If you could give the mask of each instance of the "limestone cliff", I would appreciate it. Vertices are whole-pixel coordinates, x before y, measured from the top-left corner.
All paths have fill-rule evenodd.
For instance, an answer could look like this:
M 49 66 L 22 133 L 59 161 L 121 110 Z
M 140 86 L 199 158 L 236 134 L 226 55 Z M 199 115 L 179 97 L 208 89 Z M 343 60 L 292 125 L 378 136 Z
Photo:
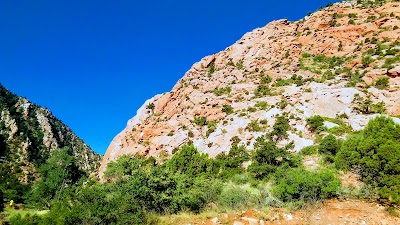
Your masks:
M 232 143 L 238 141 L 251 150 L 257 137 L 272 129 L 277 116 L 282 115 L 289 119 L 291 127 L 287 137 L 278 143 L 284 145 L 293 141 L 294 145 L 293 151 L 297 151 L 306 146 L 313 144 L 317 137 L 307 129 L 306 121 L 310 116 L 319 115 L 324 116 L 326 130 L 322 131 L 322 135 L 329 132 L 341 137 L 353 130 L 362 129 L 370 118 L 382 112 L 392 116 L 400 115 L 400 6 L 399 2 L 360 3 L 350 1 L 331 5 L 295 22 L 285 20 L 273 21 L 264 27 L 256 29 L 246 34 L 233 45 L 218 53 L 204 58 L 195 64 L 178 82 L 171 91 L 151 98 L 137 111 L 137 115 L 129 121 L 125 129 L 113 139 L 104 157 L 99 171 L 101 175 L 109 162 L 115 160 L 123 154 L 141 154 L 149 156 L 155 156 L 166 153 L 171 154 L 181 146 L 192 141 L 199 151 L 215 156 L 219 153 L 229 151 Z

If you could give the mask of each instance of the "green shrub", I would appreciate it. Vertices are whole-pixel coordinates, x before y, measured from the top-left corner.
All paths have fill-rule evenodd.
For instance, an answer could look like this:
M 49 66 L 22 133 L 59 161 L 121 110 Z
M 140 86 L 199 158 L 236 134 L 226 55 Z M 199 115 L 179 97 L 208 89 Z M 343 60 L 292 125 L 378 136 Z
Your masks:
M 262 97 L 266 96 L 271 94 L 271 91 L 269 87 L 264 85 L 259 85 L 254 92 L 255 97 L 259 98 Z
M 193 121 L 192 122 L 197 125 L 199 126 L 203 126 L 207 125 L 207 121 L 206 117 L 197 117 L 195 116 Z
M 313 155 L 317 153 L 318 153 L 318 149 L 319 149 L 317 145 L 313 145 L 305 147 L 304 148 L 300 150 L 300 154 L 305 155 Z
M 262 179 L 267 178 L 270 174 L 274 173 L 279 166 L 286 164 L 292 167 L 297 167 L 300 163 L 300 159 L 288 152 L 286 149 L 277 147 L 275 143 L 267 139 L 263 136 L 257 138 L 256 142 L 254 145 L 254 152 L 252 155 L 252 164 L 248 167 L 248 171 L 257 179 Z
M 258 132 L 262 131 L 262 127 L 259 125 L 258 120 L 254 120 L 252 121 L 247 125 L 245 129 L 250 131 L 253 132 Z
M 212 77 L 211 76 L 215 71 L 215 61 L 212 61 L 209 66 L 208 75 L 208 77 Z
M 264 101 L 260 101 L 256 103 L 255 106 L 256 107 L 260 109 L 261 110 L 266 110 L 268 106 L 268 103 Z
M 380 78 L 376 81 L 375 86 L 379 89 L 385 89 L 389 87 L 389 77 L 385 76 L 381 76 L 383 77 L 378 77 Z
M 260 78 L 260 83 L 263 84 L 267 84 L 271 83 L 272 79 L 272 77 L 268 75 L 266 76 L 262 75 Z
M 308 127 L 311 132 L 315 131 L 319 128 L 324 126 L 324 121 L 323 117 L 319 116 L 320 115 L 317 115 L 307 118 L 306 122 Z
M 329 135 L 322 139 L 322 140 L 319 146 L 319 152 L 323 154 L 327 154 L 336 155 L 337 152 L 339 151 L 340 147 L 339 143 L 335 136 L 331 134 L 329 134 Z
M 213 91 L 213 93 L 217 96 L 227 95 L 230 94 L 231 90 L 231 87 L 229 86 L 225 86 L 227 87 L 215 88 Z
M 353 109 L 358 112 L 365 114 L 384 113 L 386 112 L 386 107 L 384 102 L 382 101 L 374 104 L 370 97 L 370 95 L 367 95 L 366 98 L 361 97 L 359 94 L 355 94 L 353 101 L 352 100 L 353 105 Z
M 232 113 L 233 113 L 233 107 L 231 105 L 225 104 L 222 106 L 222 112 L 224 112 L 228 115 Z
M 292 169 L 284 168 L 284 167 L 275 173 L 275 178 L 277 185 L 274 187 L 273 192 L 275 196 L 285 202 L 310 203 L 325 199 L 336 197 L 341 187 L 341 183 L 339 179 L 331 172 L 326 170 L 315 172 L 308 171 L 302 168 Z
M 224 189 L 218 198 L 217 203 L 222 207 L 230 209 L 242 209 L 247 207 L 250 206 L 252 196 L 250 192 L 238 186 L 232 186 L 234 187 L 230 187 L 224 188 Z
M 276 120 L 274 126 L 273 124 L 273 129 L 271 133 L 270 134 L 271 138 L 275 136 L 277 140 L 279 140 L 286 137 L 287 135 L 287 131 L 290 129 L 289 120 L 287 117 L 283 116 L 279 116 Z
M 400 144 L 400 125 L 394 123 L 392 119 L 383 116 L 379 116 L 371 120 L 362 132 L 348 137 L 343 143 L 342 146 L 335 159 L 335 163 L 337 168 L 345 170 L 352 169 L 356 169 L 366 183 L 377 187 L 381 199 L 385 199 L 396 204 L 400 203 Z

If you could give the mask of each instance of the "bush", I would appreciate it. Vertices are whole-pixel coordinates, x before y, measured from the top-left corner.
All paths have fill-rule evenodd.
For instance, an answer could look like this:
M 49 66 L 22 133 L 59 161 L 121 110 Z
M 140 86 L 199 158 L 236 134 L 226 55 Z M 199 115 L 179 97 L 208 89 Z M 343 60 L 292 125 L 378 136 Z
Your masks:
M 309 130 L 313 132 L 314 131 L 318 129 L 320 127 L 324 126 L 324 121 L 323 117 L 319 116 L 320 115 L 317 115 L 307 118 L 306 122 L 308 127 L 309 127 Z
M 250 205 L 252 196 L 250 192 L 242 188 L 237 186 L 232 186 L 234 187 L 228 187 L 224 189 L 218 198 L 217 203 L 221 206 L 230 209 L 242 209 Z
M 264 85 L 259 85 L 254 92 L 255 97 L 259 98 L 262 97 L 266 96 L 271 94 L 271 91 L 269 87 Z
M 339 151 L 340 147 L 339 143 L 335 136 L 331 134 L 329 134 L 329 135 L 322 139 L 322 140 L 319 146 L 319 152 L 323 154 L 327 154 L 334 155 Z
M 192 122 L 197 125 L 199 126 L 203 126 L 207 125 L 207 121 L 206 117 L 197 117 L 195 116 L 193 121 Z
M 275 123 L 273 126 L 273 129 L 271 133 L 270 132 L 271 137 L 276 136 L 276 139 L 279 140 L 287 136 L 287 132 L 290 128 L 289 121 L 289 119 L 284 116 L 278 116 Z
M 400 125 L 394 123 L 392 119 L 384 116 L 380 116 L 371 120 L 363 131 L 349 137 L 343 142 L 342 146 L 335 159 L 335 163 L 337 168 L 345 170 L 351 169 L 355 169 L 367 184 L 373 185 L 377 187 L 381 199 L 385 199 L 390 202 L 400 204 Z
M 318 146 L 314 145 L 309 146 L 305 147 L 304 148 L 300 150 L 300 154 L 305 155 L 312 155 L 318 153 L 318 148 L 319 150 Z
M 262 127 L 259 125 L 257 120 L 254 120 L 252 121 L 248 124 L 247 125 L 245 129 L 250 131 L 253 132 L 258 132 L 262 131 Z
M 378 77 L 380 78 L 376 81 L 375 86 L 379 89 L 385 89 L 389 87 L 389 77 L 385 76 L 381 77 Z
M 252 156 L 252 164 L 248 167 L 248 171 L 257 179 L 262 179 L 267 178 L 267 176 L 275 172 L 278 167 L 282 165 L 286 164 L 292 167 L 297 167 L 300 163 L 300 159 L 288 152 L 286 149 L 277 147 L 275 143 L 266 139 L 263 135 L 262 137 L 258 137 L 256 142 L 254 145 L 254 152 Z
M 224 104 L 222 107 L 222 112 L 224 112 L 228 115 L 232 113 L 233 113 L 233 107 L 230 105 Z
M 312 203 L 316 201 L 331 198 L 336 197 L 340 189 L 341 185 L 340 181 L 332 172 L 324 170 L 325 171 L 314 172 L 308 171 L 302 168 L 292 169 L 285 168 L 283 167 L 275 174 L 275 178 L 277 185 L 274 187 L 273 192 L 275 196 L 285 202 L 308 203 Z

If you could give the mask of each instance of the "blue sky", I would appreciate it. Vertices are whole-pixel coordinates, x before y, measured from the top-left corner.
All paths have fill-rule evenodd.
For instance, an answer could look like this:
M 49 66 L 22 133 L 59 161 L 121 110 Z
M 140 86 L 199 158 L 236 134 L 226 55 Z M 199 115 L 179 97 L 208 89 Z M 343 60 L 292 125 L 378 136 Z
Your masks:
M 313 1 L 307 0 L 257 1 L 253 0 L 241 1 L 232 0 L 228 1 L 183 1 L 173 0 L 169 1 L 95 0 L 17 0 L 0 0 L 0 82 L 13 92 L 49 109 L 97 152 L 104 154 L 113 137 L 125 127 L 127 120 L 134 116 L 137 110 L 145 100 L 157 94 L 169 91 L 191 66 L 205 56 L 221 51 L 232 44 L 248 31 L 265 25 L 272 20 L 286 18 L 292 21 L 300 19 L 330 2 L 323 0 Z

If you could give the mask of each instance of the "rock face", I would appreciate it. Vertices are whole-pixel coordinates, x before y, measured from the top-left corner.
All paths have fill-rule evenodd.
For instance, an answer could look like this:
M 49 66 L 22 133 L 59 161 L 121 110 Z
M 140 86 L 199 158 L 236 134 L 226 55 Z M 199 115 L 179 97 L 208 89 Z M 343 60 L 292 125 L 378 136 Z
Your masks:
M 68 147 L 71 155 L 76 158 L 78 166 L 84 171 L 88 173 L 97 172 L 100 162 L 101 156 L 95 153 L 79 138 L 74 134 L 72 130 L 65 125 L 48 110 L 32 103 L 27 100 L 12 93 L 5 88 L 0 83 L 0 156 L 4 158 L 2 163 L 8 164 L 11 169 L 17 176 L 20 181 L 24 183 L 29 183 L 33 181 L 37 178 L 37 169 L 39 165 L 45 161 L 52 150 L 59 148 Z
M 163 152 L 171 154 L 181 146 L 191 141 L 199 150 L 213 157 L 222 152 L 229 151 L 233 141 L 238 140 L 250 150 L 257 137 L 272 130 L 277 116 L 283 115 L 289 118 L 291 128 L 286 139 L 281 141 L 281 145 L 294 141 L 294 152 L 314 143 L 315 137 L 306 127 L 306 118 L 315 115 L 339 119 L 354 130 L 362 129 L 371 117 L 378 113 L 386 113 L 392 116 L 400 116 L 400 82 L 398 78 L 400 38 L 400 2 L 390 2 L 379 5 L 367 6 L 354 2 L 336 3 L 297 22 L 283 20 L 273 21 L 264 27 L 256 29 L 246 34 L 233 45 L 218 53 L 204 58 L 195 64 L 178 82 L 170 92 L 158 95 L 146 101 L 138 111 L 136 116 L 129 121 L 126 128 L 114 138 L 103 159 L 99 172 L 101 176 L 109 162 L 125 154 L 141 154 L 149 156 L 156 156 Z M 336 128 L 335 124 L 328 124 L 331 130 Z M 389 78 L 388 84 L 381 81 Z M 338 132 L 339 137 L 347 134 Z

